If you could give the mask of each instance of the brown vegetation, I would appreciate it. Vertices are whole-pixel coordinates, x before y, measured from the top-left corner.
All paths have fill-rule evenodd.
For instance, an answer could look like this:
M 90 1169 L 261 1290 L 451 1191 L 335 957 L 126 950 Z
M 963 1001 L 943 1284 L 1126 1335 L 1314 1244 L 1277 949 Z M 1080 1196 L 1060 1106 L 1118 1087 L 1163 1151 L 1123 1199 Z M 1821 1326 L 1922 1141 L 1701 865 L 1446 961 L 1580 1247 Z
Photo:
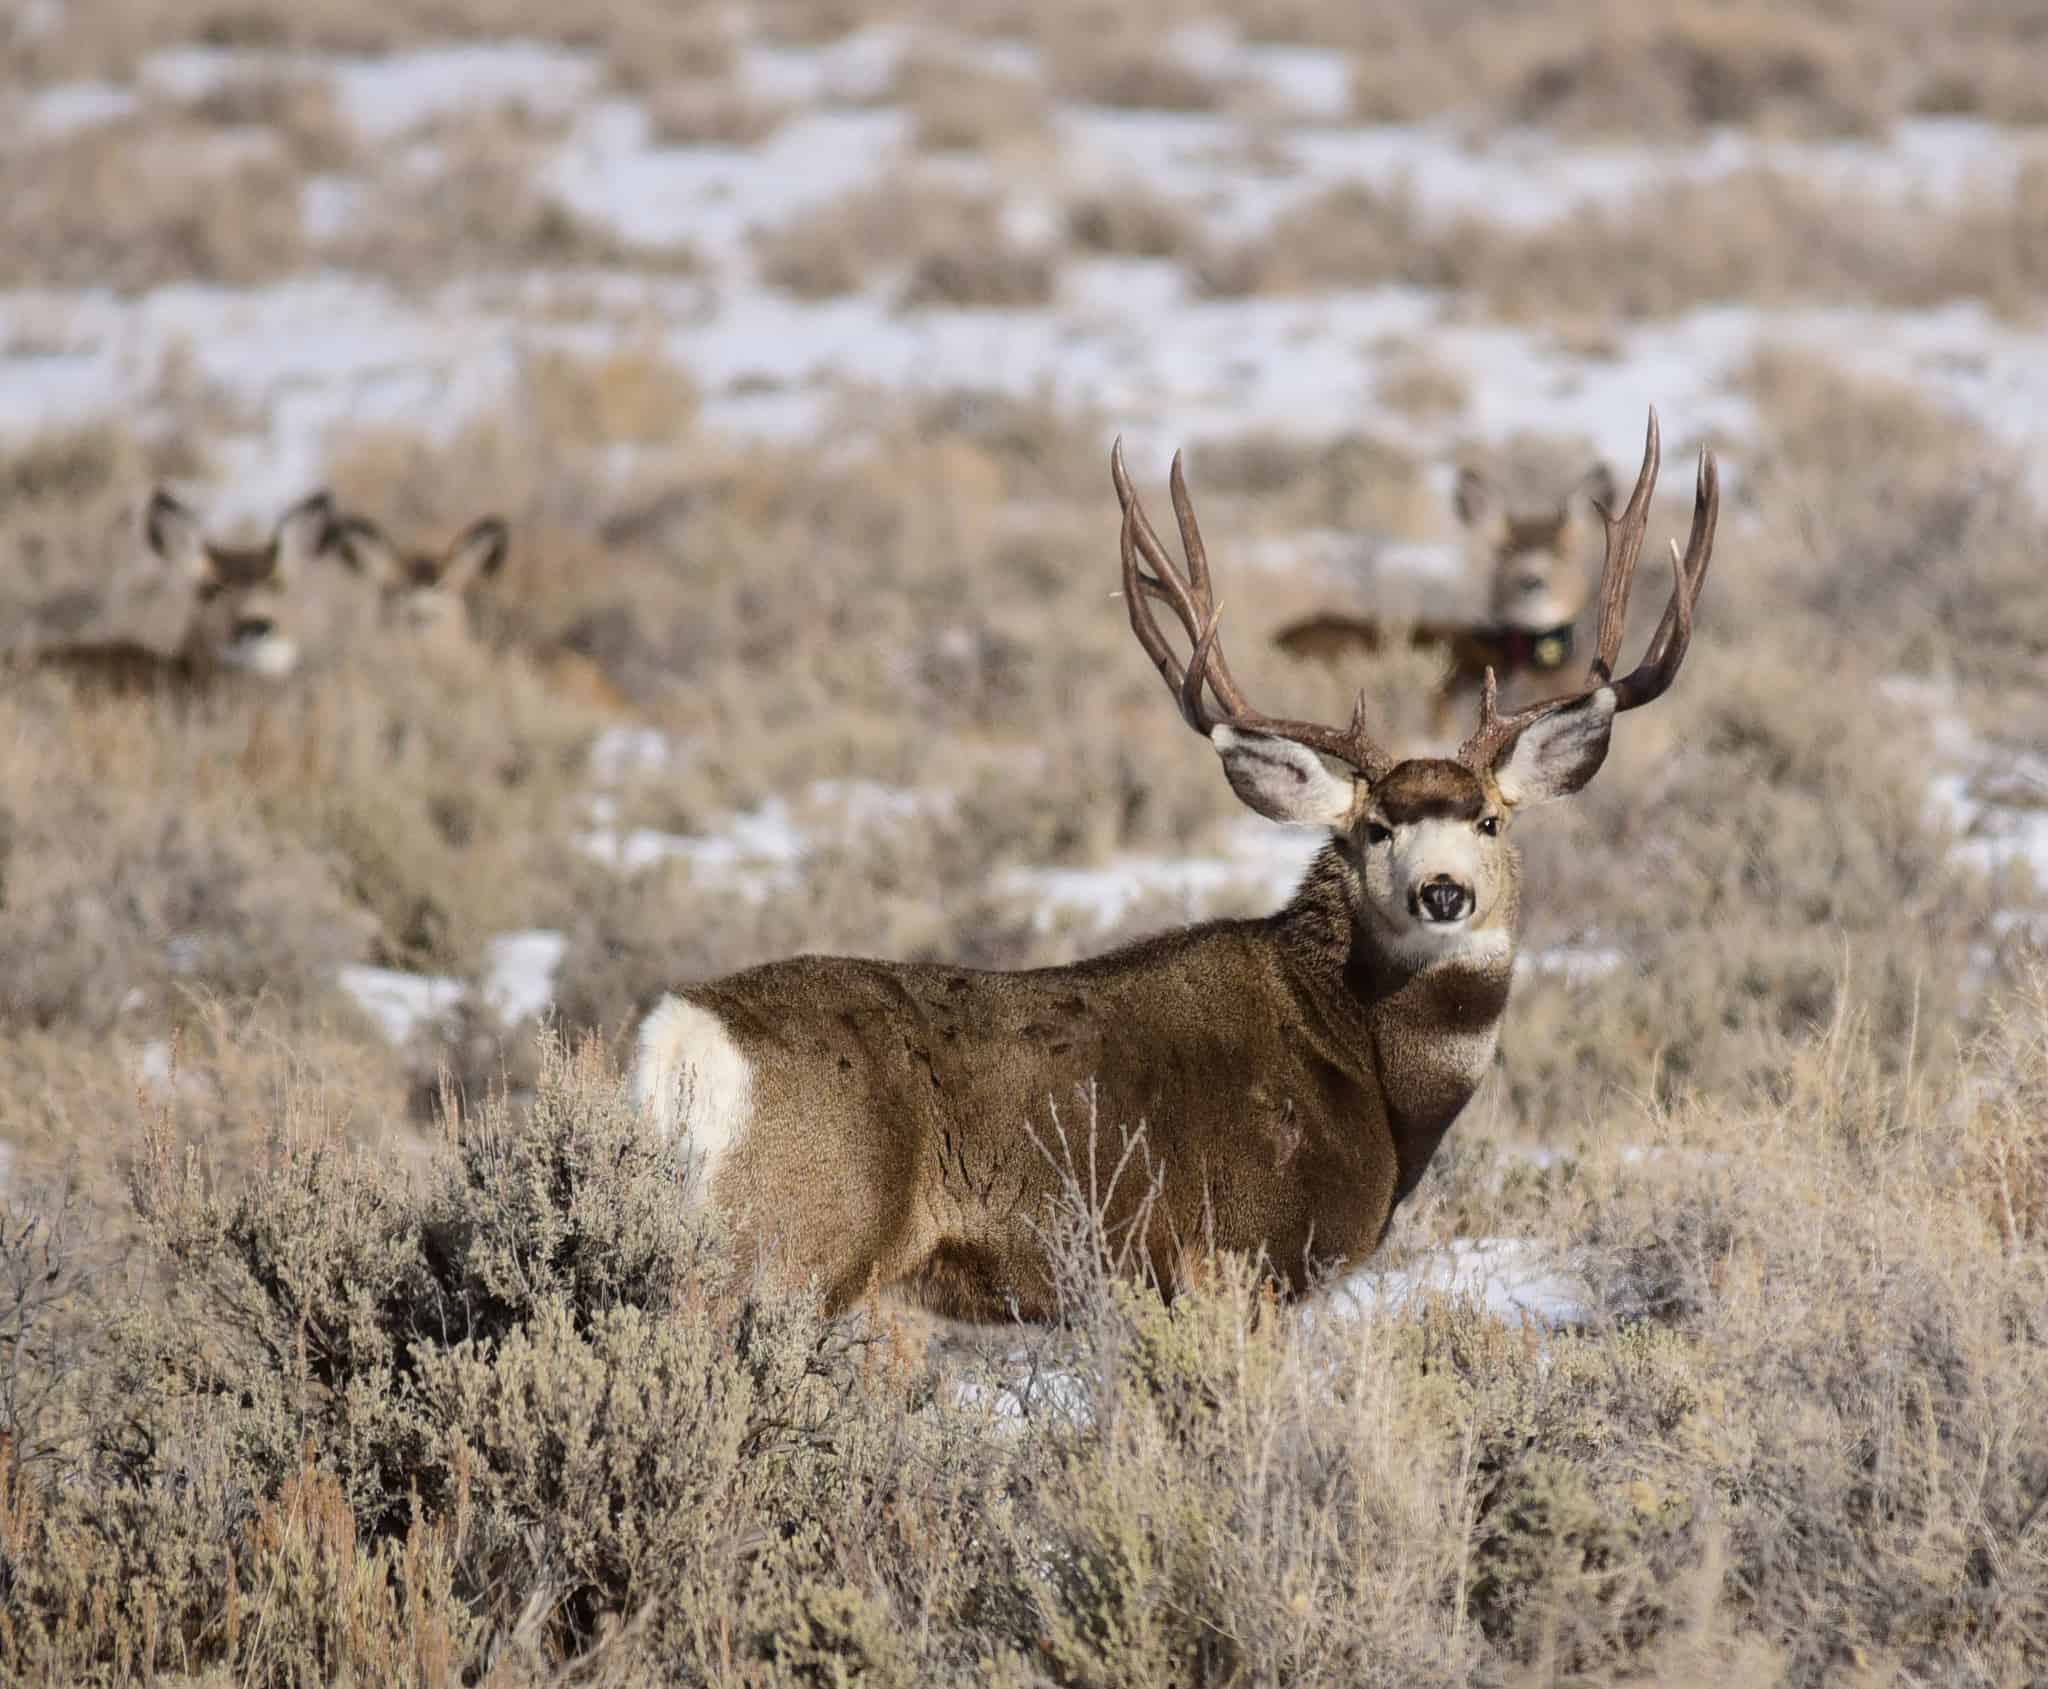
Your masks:
M 802 211 L 778 227 L 754 232 L 762 279 L 803 298 L 820 299 L 851 292 L 893 273 L 902 277 L 896 298 L 901 306 L 1039 306 L 1051 297 L 1058 278 L 1054 254 L 1016 241 L 1004 230 L 1000 203 L 990 197 L 919 178 L 903 185 L 858 189 Z
M 1395 283 L 1465 291 L 1508 320 L 1569 319 L 1597 311 L 1609 317 L 1653 317 L 1720 302 L 1771 305 L 1820 302 L 1912 307 L 1974 296 L 2015 314 L 2032 309 L 2048 280 L 2048 250 L 2039 239 L 2048 192 L 2048 165 L 2023 166 L 2008 194 L 1982 193 L 1941 208 L 1827 192 L 1772 170 L 1754 170 L 1709 182 L 1657 184 L 1610 208 L 1589 205 L 1527 232 L 1473 216 L 1431 220 L 1403 193 L 1341 183 L 1284 214 L 1260 236 L 1206 252 L 1196 260 L 1197 284 L 1213 294 L 1285 293 Z

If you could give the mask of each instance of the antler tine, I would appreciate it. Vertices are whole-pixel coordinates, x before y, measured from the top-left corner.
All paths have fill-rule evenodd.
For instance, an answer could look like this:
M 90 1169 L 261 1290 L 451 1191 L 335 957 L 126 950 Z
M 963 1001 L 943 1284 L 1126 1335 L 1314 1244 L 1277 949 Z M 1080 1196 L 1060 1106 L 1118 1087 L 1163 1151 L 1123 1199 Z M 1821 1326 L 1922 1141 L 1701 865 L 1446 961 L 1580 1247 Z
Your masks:
M 1169 490 L 1187 561 L 1189 581 L 1196 604 L 1207 612 L 1212 628 L 1220 612 L 1214 602 L 1212 581 L 1205 548 L 1185 481 L 1182 452 L 1176 451 L 1170 467 Z M 1206 669 L 1211 687 L 1224 707 L 1237 716 L 1249 713 L 1249 704 L 1232 676 L 1227 659 L 1212 637 L 1202 641 L 1207 650 L 1199 651 L 1197 666 Z
M 1182 718 L 1204 735 L 1222 724 L 1296 741 L 1378 779 L 1393 762 L 1367 731 L 1365 697 L 1361 691 L 1348 726 L 1343 731 L 1312 723 L 1269 717 L 1251 707 L 1233 679 L 1219 641 L 1220 610 L 1213 601 L 1213 580 L 1178 454 L 1169 482 L 1187 563 L 1186 574 L 1176 567 L 1150 524 L 1128 476 L 1119 439 L 1111 452 L 1112 477 L 1122 506 L 1120 552 L 1127 609 L 1134 633 L 1175 696 Z M 1183 666 L 1151 613 L 1149 598 L 1163 599 L 1173 607 L 1192 641 L 1191 656 Z M 1204 689 L 1213 694 L 1221 711 L 1213 711 L 1204 703 Z M 1154 573 L 1149 576 L 1138 567 L 1141 554 Z
M 1200 718 L 1198 693 L 1196 713 L 1190 713 L 1185 692 L 1186 671 L 1153 618 L 1148 599 L 1156 584 L 1140 574 L 1135 543 L 1137 515 L 1134 503 L 1124 503 L 1120 542 L 1123 588 L 1130 625 L 1141 646 L 1181 705 L 1181 712 L 1191 727 L 1206 734 L 1211 724 Z
M 1718 468 L 1711 449 L 1702 449 L 1697 472 L 1695 510 L 1685 553 L 1681 556 L 1674 541 L 1670 547 L 1674 579 L 1671 597 L 1643 660 L 1629 675 L 1614 683 L 1618 711 L 1636 708 L 1662 695 L 1672 683 L 1689 647 L 1693 614 L 1711 559 L 1719 506 Z
M 1689 648 L 1693 612 L 1710 563 L 1719 507 L 1718 471 L 1712 450 L 1702 450 L 1697 472 L 1695 510 L 1686 550 L 1681 557 L 1674 541 L 1671 550 L 1674 579 L 1671 597 L 1640 665 L 1620 680 L 1612 679 L 1660 457 L 1658 426 L 1653 407 L 1647 428 L 1644 464 L 1635 489 L 1619 519 L 1603 513 L 1608 533 L 1607 559 L 1602 575 L 1600 633 L 1586 684 L 1576 692 L 1545 700 L 1503 717 L 1498 711 L 1496 681 L 1489 668 L 1483 685 L 1479 728 L 1460 748 L 1459 759 L 1475 769 L 1490 766 L 1498 753 L 1538 719 L 1577 703 L 1603 686 L 1612 686 L 1617 714 L 1649 703 L 1668 690 Z
M 1181 573 L 1167 553 L 1131 483 L 1122 456 L 1120 435 L 1112 446 L 1112 473 L 1121 506 L 1133 517 L 1135 545 L 1153 574 L 1139 576 L 1150 595 L 1171 604 L 1191 640 L 1197 639 L 1212 607 L 1205 597 L 1199 603 Z
M 1600 588 L 1600 611 L 1593 668 L 1602 682 L 1611 677 L 1625 630 L 1627 609 L 1644 539 L 1651 498 L 1661 464 L 1661 439 L 1655 406 L 1649 408 L 1642 467 L 1630 496 L 1619 518 L 1603 506 L 1600 510 L 1607 539 Z

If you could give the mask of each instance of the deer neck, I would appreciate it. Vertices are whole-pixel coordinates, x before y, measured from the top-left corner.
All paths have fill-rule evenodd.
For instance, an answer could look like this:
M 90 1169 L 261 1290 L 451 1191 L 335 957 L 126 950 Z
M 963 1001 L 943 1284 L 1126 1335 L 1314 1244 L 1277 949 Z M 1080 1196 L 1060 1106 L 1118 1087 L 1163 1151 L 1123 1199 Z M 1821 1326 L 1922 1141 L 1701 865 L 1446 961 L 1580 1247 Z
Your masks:
M 1293 901 L 1276 917 L 1289 967 L 1310 1022 L 1330 1044 L 1331 1058 L 1379 1092 L 1399 1164 L 1395 1203 L 1410 1193 L 1444 1134 L 1491 1067 L 1512 978 L 1518 910 L 1514 882 L 1490 922 L 1475 932 L 1472 946 L 1423 963 L 1399 953 L 1361 912 L 1355 873 L 1334 842 L 1317 857 Z

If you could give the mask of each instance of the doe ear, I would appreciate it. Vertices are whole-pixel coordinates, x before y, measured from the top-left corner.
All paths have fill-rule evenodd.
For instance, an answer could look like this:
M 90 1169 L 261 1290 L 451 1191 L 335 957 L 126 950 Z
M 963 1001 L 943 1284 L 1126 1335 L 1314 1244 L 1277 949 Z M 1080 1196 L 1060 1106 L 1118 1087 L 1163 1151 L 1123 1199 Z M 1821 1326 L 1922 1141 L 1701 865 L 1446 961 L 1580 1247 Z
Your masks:
M 406 583 L 407 570 L 402 556 L 380 527 L 368 517 L 352 514 L 341 518 L 332 525 L 331 542 L 335 555 L 346 567 L 365 576 L 378 587 L 395 588 Z
M 332 545 L 336 536 L 336 518 L 333 500 L 326 490 L 318 490 L 287 509 L 277 522 L 272 541 L 272 571 L 278 577 L 289 577 L 311 562 Z
M 1315 751 L 1292 740 L 1217 725 L 1210 734 L 1232 788 L 1241 801 L 1260 815 L 1284 824 L 1337 828 L 1347 822 L 1355 799 L 1352 780 L 1332 774 Z
M 188 577 L 197 586 L 218 578 L 218 571 L 204 543 L 198 515 L 163 487 L 154 489 L 144 514 L 143 531 L 148 550 L 164 564 Z
M 1453 492 L 1453 509 L 1460 522 L 1469 529 L 1477 527 L 1495 515 L 1492 490 L 1484 474 L 1470 465 L 1458 469 Z
M 509 547 L 509 528 L 500 517 L 486 516 L 465 529 L 449 546 L 437 579 L 438 584 L 459 593 L 473 581 L 494 576 L 504 563 Z
M 1492 770 L 1503 801 L 1511 807 L 1539 803 L 1576 793 L 1595 776 L 1607 755 L 1617 702 L 1613 688 L 1604 686 L 1533 722 L 1497 756 Z

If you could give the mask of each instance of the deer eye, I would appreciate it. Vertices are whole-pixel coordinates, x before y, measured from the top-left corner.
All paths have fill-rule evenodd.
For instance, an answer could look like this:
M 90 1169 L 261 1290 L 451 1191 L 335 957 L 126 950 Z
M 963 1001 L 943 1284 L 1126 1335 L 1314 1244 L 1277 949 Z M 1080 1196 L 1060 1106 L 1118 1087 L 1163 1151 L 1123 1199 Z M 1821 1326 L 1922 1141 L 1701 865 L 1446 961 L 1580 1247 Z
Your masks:
M 1380 845 L 1392 839 L 1391 829 L 1376 822 L 1368 821 L 1365 826 L 1364 831 L 1366 840 L 1369 845 Z
M 1484 836 L 1491 837 L 1498 835 L 1500 824 L 1498 816 L 1490 814 L 1481 817 L 1477 824 L 1478 832 Z

